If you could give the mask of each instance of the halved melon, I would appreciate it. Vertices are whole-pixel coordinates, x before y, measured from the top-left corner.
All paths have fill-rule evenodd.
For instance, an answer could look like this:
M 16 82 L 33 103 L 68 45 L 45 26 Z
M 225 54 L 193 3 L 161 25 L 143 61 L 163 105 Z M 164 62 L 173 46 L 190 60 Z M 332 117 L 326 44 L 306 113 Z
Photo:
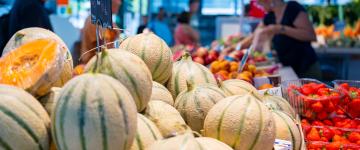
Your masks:
M 68 67 L 63 59 L 66 59 L 62 53 L 62 51 L 58 42 L 52 39 L 38 39 L 27 43 L 13 50 L 0 59 L 0 83 L 16 86 L 25 89 L 30 93 L 36 97 L 42 96 L 48 93 L 51 87 L 57 85 L 62 75 L 61 73 L 62 69 Z

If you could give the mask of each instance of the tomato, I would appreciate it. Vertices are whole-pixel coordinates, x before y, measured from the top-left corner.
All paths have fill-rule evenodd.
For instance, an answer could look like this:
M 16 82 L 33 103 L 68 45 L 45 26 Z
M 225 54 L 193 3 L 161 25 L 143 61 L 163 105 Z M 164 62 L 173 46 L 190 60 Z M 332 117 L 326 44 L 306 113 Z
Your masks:
M 321 138 L 317 129 L 315 128 L 311 128 L 310 132 L 308 133 L 306 137 L 308 139 L 306 140 L 315 141 L 320 141 Z
M 360 141 L 360 134 L 357 132 L 351 132 L 348 137 L 348 140 L 353 143 L 357 143 L 355 142 Z
M 322 120 L 326 120 L 324 119 L 328 118 L 328 114 L 324 111 L 323 111 L 319 113 L 317 113 L 316 117 L 317 115 L 317 119 Z
M 313 104 L 312 103 L 311 107 L 314 112 L 318 113 L 322 111 L 324 107 L 323 106 L 321 102 L 317 102 Z
M 328 127 L 322 127 L 324 128 L 320 129 L 320 131 L 319 131 L 321 136 L 325 137 L 327 140 L 326 142 L 331 140 L 335 134 L 333 130 L 332 130 Z
M 330 93 L 330 89 L 328 88 L 321 88 L 317 90 L 317 94 L 321 96 L 326 95 L 327 97 Z
M 349 88 L 349 84 L 347 83 L 344 83 L 340 84 L 340 87 L 345 89 L 348 90 Z
M 308 95 L 316 93 L 315 92 L 314 88 L 310 86 L 303 86 L 302 88 L 301 86 L 300 92 L 305 95 Z
M 333 142 L 327 145 L 326 146 L 326 150 L 340 150 L 341 146 L 342 148 L 342 143 L 337 141 L 338 142 Z

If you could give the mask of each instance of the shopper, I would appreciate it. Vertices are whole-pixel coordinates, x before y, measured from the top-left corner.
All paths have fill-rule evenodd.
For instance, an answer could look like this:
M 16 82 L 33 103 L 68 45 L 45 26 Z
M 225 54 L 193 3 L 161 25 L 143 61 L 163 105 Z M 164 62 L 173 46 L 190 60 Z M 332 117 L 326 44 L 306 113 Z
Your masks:
M 166 17 L 166 13 L 164 8 L 162 7 L 160 7 L 156 18 L 149 24 L 149 29 L 164 40 L 168 45 L 172 45 L 172 34 L 165 17 Z
M 143 33 L 143 30 L 146 29 L 146 28 L 148 24 L 148 16 L 142 16 L 142 24 L 138 27 L 137 31 L 137 34 Z
M 11 37 L 13 34 L 22 29 L 30 27 L 39 27 L 44 28 L 52 31 L 52 27 L 47 11 L 44 6 L 44 2 L 47 0 L 16 0 L 14 3 L 12 8 L 9 14 L 9 18 L 8 35 Z
M 292 67 L 299 77 L 305 77 L 321 79 L 321 73 L 320 66 L 317 60 L 317 56 L 314 50 L 311 46 L 311 41 L 316 41 L 316 36 L 313 27 L 313 25 L 309 19 L 306 10 L 298 2 L 294 1 L 285 2 L 282 0 L 258 0 L 258 3 L 263 6 L 267 13 L 267 14 L 254 33 L 254 34 L 242 41 L 242 47 L 248 47 L 252 43 L 255 50 L 262 50 L 263 46 L 268 40 L 272 40 L 273 47 L 277 52 L 280 61 L 283 65 Z
M 198 12 L 200 3 L 199 0 L 189 0 L 189 12 L 191 17 L 190 21 L 190 25 L 194 28 L 197 29 L 199 26 L 199 19 Z
M 182 12 L 178 17 L 178 23 L 175 30 L 174 39 L 175 39 L 176 45 L 184 45 L 197 46 L 199 42 L 199 36 L 198 32 L 193 29 L 190 25 L 190 13 L 188 12 Z
M 91 23 L 91 16 L 88 16 L 85 22 L 85 24 L 81 32 L 81 45 L 80 52 L 81 62 L 82 64 L 86 64 L 96 53 L 96 51 L 89 51 L 97 46 L 96 31 L 96 27 L 95 25 Z M 104 32 L 105 32 L 105 36 L 104 38 L 106 42 L 112 42 L 119 37 L 119 32 L 115 30 L 105 29 Z M 115 14 L 117 13 L 122 2 L 121 0 L 112 0 L 112 13 Z M 114 22 L 113 26 L 116 27 L 116 25 Z

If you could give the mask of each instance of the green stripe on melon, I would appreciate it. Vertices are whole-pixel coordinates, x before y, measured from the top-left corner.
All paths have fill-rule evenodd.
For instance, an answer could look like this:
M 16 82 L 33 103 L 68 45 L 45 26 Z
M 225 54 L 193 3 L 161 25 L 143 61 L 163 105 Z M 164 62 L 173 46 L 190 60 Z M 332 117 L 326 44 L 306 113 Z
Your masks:
M 44 109 L 36 99 L 21 89 L 6 85 L 0 85 L 0 96 L 1 94 L 0 103 L 0 144 L 1 148 L 6 149 L 28 149 L 47 150 L 49 146 L 50 139 L 48 130 L 49 124 L 45 121 L 49 121 L 49 117 Z
M 172 106 L 174 105 L 174 101 L 172 96 L 170 92 L 162 85 L 154 81 L 153 80 L 153 84 L 151 98 L 149 99 L 154 100 L 159 100 L 167 103 Z
M 108 49 L 110 50 L 105 50 L 101 53 L 100 64 L 97 71 L 111 76 L 115 78 L 121 82 L 129 91 L 133 97 L 137 106 L 138 112 L 140 112 L 144 110 L 150 100 L 152 88 L 152 79 L 151 74 L 145 63 L 137 56 L 131 53 L 124 50 L 118 49 Z M 87 72 L 92 71 L 95 66 L 96 60 L 96 56 L 90 60 L 85 69 Z
M 230 146 L 236 150 L 245 149 L 258 149 L 271 150 L 273 146 L 275 139 L 275 123 L 272 114 L 265 105 L 261 103 L 259 99 L 251 93 L 244 95 L 237 95 L 226 98 L 220 101 L 211 108 L 209 112 L 205 119 L 204 126 L 204 136 L 209 137 L 215 138 L 225 143 Z
M 137 119 L 137 127 L 136 140 L 134 140 L 134 142 L 130 150 L 144 150 L 150 146 L 150 145 L 158 140 L 160 140 L 163 138 L 160 131 L 152 121 L 148 119 L 144 116 L 140 114 L 138 114 Z
M 216 85 L 208 84 L 193 85 L 192 83 L 188 83 L 188 85 L 187 90 L 180 93 L 176 99 L 174 107 L 179 111 L 181 115 L 184 119 L 186 123 L 190 126 L 193 131 L 200 132 L 203 128 L 203 123 L 206 116 L 209 110 L 219 101 L 224 98 L 225 98 L 225 95 Z
M 159 37 L 152 33 L 143 33 L 127 38 L 120 44 L 120 48 L 127 50 L 142 58 L 148 67 L 152 75 L 154 81 L 159 82 L 157 83 L 165 84 L 171 75 L 172 65 L 172 53 L 170 49 L 166 43 Z
M 302 139 L 300 131 L 297 125 L 296 124 L 294 119 L 293 119 L 287 114 L 283 112 L 279 111 L 273 111 L 273 114 L 276 126 L 276 138 L 278 139 L 290 141 L 292 144 L 292 150 L 299 150 L 301 149 Z
M 125 87 L 118 81 L 108 76 L 101 74 L 95 74 L 84 74 L 76 77 L 67 83 L 62 90 L 52 116 L 53 123 L 52 124 L 53 137 L 58 148 L 64 150 L 79 149 L 77 150 L 86 149 L 108 150 L 113 149 L 129 149 L 135 137 L 136 127 L 136 106 L 131 95 Z
M 212 73 L 207 68 L 200 64 L 192 61 L 191 56 L 190 57 L 188 53 L 183 54 L 183 58 L 179 61 L 175 63 L 172 71 L 172 75 L 168 83 L 167 87 L 172 94 L 173 98 L 176 98 L 179 93 L 187 89 L 186 82 L 188 81 L 193 83 L 196 84 L 208 83 L 216 85 L 216 81 Z

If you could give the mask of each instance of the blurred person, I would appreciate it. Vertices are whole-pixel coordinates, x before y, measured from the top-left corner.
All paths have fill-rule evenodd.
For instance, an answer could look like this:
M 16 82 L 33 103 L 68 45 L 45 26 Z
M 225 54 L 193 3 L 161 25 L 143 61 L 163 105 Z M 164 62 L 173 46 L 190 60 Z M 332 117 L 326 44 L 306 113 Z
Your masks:
M 161 38 L 169 45 L 172 45 L 172 34 L 165 17 L 166 17 L 166 13 L 164 8 L 162 7 L 160 7 L 157 16 L 149 25 L 149 29 L 152 31 Z
M 89 15 L 85 21 L 84 27 L 81 31 L 81 46 L 80 50 L 81 64 L 85 64 L 96 54 L 96 50 L 89 51 L 89 50 L 94 48 L 97 46 L 96 33 L 96 25 L 92 24 L 91 21 L 91 16 Z M 119 34 L 119 32 L 115 30 L 106 29 L 104 30 L 105 34 L 105 38 L 104 36 L 106 42 L 112 42 L 118 38 Z M 122 3 L 122 0 L 112 0 L 112 13 L 115 14 L 117 13 Z M 117 27 L 115 23 L 113 23 L 113 27 Z M 99 43 L 102 44 L 102 42 Z
M 190 18 L 190 25 L 195 28 L 198 28 L 199 24 L 198 11 L 200 3 L 200 1 L 198 0 L 189 0 L 189 12 L 191 17 Z
M 321 71 L 317 56 L 311 45 L 311 41 L 316 41 L 316 37 L 312 22 L 310 21 L 307 13 L 304 7 L 295 1 L 284 2 L 283 0 L 258 0 L 258 3 L 264 8 L 267 13 L 263 20 L 253 34 L 241 42 L 242 48 L 249 47 L 252 43 L 255 50 L 262 50 L 266 42 L 272 39 L 272 46 L 277 52 L 280 62 L 285 66 L 291 66 L 300 78 L 306 77 L 311 78 L 321 79 Z
M 52 31 L 53 29 L 50 21 L 48 12 L 47 11 L 44 6 L 44 4 L 46 0 L 16 0 L 13 4 L 12 8 L 10 11 L 9 16 L 8 37 L 9 38 L 15 33 L 20 30 L 25 28 L 34 27 L 39 27 L 50 30 Z
M 175 29 L 174 40 L 175 38 L 175 44 L 178 45 L 184 45 L 197 46 L 199 42 L 199 36 L 198 32 L 193 29 L 190 25 L 190 17 L 191 17 L 189 12 L 182 12 L 178 17 L 177 22 L 178 20 L 178 23 Z
M 148 16 L 142 16 L 142 24 L 138 27 L 137 31 L 137 34 L 143 33 L 143 30 L 146 29 L 146 28 L 148 24 Z

